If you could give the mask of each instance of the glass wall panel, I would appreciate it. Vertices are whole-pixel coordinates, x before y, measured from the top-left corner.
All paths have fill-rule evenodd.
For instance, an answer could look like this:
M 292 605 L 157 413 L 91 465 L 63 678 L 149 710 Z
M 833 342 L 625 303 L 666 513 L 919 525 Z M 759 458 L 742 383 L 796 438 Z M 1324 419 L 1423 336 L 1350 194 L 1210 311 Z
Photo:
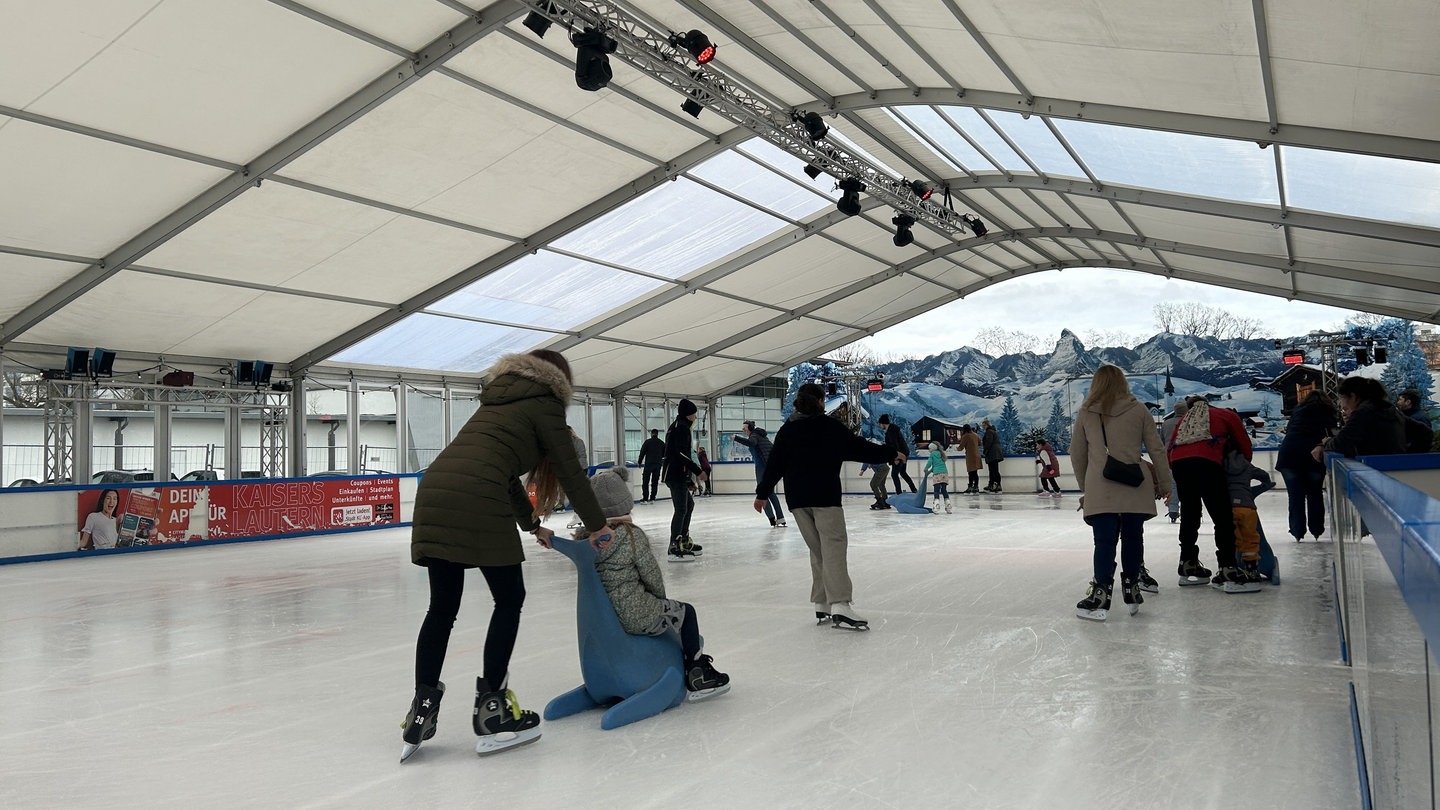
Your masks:
M 397 472 L 408 472 L 424 470 L 447 443 L 447 427 L 444 421 L 443 391 L 436 389 L 419 388 L 406 385 L 405 389 L 406 403 L 406 424 L 404 428 L 408 433 L 408 457 Z

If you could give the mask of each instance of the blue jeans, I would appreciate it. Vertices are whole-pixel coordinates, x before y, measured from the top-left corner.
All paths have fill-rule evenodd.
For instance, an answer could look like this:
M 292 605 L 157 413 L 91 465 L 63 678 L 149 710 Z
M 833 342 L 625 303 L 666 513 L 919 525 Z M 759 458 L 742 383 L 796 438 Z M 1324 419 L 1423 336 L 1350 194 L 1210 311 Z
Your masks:
M 1144 560 L 1143 543 L 1143 523 L 1147 516 L 1139 513 L 1104 513 L 1087 517 L 1086 521 L 1092 526 L 1094 541 L 1093 565 L 1095 582 L 1104 585 L 1114 581 L 1116 546 L 1120 545 L 1122 577 L 1138 578 Z
M 1298 540 L 1306 534 L 1307 524 L 1310 533 L 1317 536 L 1325 531 L 1324 479 L 1325 473 L 1323 468 L 1317 470 L 1307 469 L 1279 469 L 1287 488 L 1289 533 Z
M 770 522 L 772 526 L 785 517 L 778 496 L 773 493 L 766 500 L 764 508 L 764 514 Z M 765 470 L 765 465 L 757 461 L 755 469 L 757 483 L 763 479 Z

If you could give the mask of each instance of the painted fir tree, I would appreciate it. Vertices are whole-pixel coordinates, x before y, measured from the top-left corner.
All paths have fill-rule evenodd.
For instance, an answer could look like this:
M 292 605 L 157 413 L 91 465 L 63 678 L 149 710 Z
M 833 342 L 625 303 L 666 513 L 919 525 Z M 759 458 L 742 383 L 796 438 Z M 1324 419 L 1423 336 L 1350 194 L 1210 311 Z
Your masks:
M 1016 442 L 1024 429 L 1012 394 L 1007 396 L 1004 403 L 999 421 L 995 425 L 1000 443 L 1003 450 L 1007 455 L 1016 453 Z
M 1420 393 L 1423 401 L 1430 401 L 1432 392 L 1431 374 L 1426 364 L 1425 357 L 1415 338 L 1414 324 L 1407 320 L 1397 320 L 1389 334 L 1388 363 L 1380 378 L 1393 400 L 1402 391 L 1413 388 Z
M 1058 451 L 1068 448 L 1071 440 L 1071 428 L 1073 420 L 1064 410 L 1061 396 L 1058 391 L 1053 397 L 1051 412 L 1044 431 L 1052 444 Z

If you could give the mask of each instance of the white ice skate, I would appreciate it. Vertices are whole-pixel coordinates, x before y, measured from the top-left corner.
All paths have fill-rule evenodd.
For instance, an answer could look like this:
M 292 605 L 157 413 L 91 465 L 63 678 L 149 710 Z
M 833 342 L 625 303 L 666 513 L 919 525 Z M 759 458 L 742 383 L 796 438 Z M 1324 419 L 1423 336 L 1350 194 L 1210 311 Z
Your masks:
M 859 616 L 848 601 L 840 603 L 831 603 L 829 607 L 830 618 L 832 627 L 860 631 L 869 630 L 868 621 Z

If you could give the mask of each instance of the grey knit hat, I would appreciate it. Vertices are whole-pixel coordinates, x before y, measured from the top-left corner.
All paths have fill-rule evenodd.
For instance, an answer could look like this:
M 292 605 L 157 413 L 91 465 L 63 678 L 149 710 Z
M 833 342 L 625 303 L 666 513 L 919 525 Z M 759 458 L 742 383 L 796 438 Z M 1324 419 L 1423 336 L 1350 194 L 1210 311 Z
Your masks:
M 589 481 L 605 518 L 614 518 L 630 514 L 633 510 L 633 496 L 628 481 L 628 468 L 621 466 L 616 466 L 599 471 Z

